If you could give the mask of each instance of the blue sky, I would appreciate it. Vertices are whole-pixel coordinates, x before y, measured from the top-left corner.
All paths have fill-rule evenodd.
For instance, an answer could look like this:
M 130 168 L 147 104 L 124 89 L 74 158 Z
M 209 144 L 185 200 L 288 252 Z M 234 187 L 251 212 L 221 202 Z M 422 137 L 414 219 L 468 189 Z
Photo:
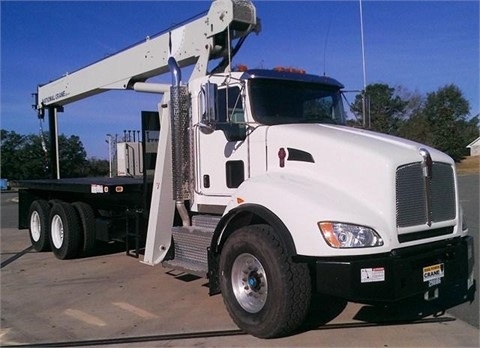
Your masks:
M 37 84 L 45 83 L 131 45 L 209 8 L 209 1 L 159 1 L 141 2 L 117 1 L 47 2 L 1 1 L 1 128 L 24 134 L 39 133 L 39 122 L 31 105 Z M 402 86 L 409 91 L 425 94 L 452 83 L 456 84 L 470 103 L 472 117 L 480 112 L 479 5 L 479 1 L 369 1 L 363 0 L 363 10 L 367 83 L 386 83 L 393 87 Z M 255 1 L 258 16 L 262 21 L 262 33 L 250 36 L 234 60 L 234 64 L 244 64 L 252 68 L 271 68 L 281 65 L 302 68 L 313 74 L 325 74 L 341 81 L 349 91 L 363 89 L 359 1 Z M 89 155 L 107 159 L 106 133 L 123 134 L 123 129 L 140 129 L 140 110 L 155 110 L 159 97 L 152 95 L 144 95 L 129 91 L 115 91 L 106 93 L 66 106 L 64 113 L 59 115 L 59 133 L 79 135 Z M 159 80 L 169 82 L 171 76 L 161 76 Z M 355 94 L 348 94 L 348 100 L 353 101 Z M 43 122 L 44 129 L 48 131 L 48 122 Z

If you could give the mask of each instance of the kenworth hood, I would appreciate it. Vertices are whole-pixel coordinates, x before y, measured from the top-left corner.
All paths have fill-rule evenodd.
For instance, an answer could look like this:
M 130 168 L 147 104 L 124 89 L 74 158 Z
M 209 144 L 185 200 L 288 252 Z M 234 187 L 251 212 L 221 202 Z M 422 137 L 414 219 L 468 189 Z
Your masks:
M 305 163 L 305 158 L 294 150 L 299 150 L 311 154 L 315 163 L 325 170 L 324 165 L 328 165 L 340 169 L 348 170 L 348 176 L 352 175 L 350 170 L 370 171 L 369 176 L 376 173 L 371 173 L 372 167 L 391 168 L 402 164 L 421 161 L 422 157 L 419 153 L 419 149 L 424 148 L 429 151 L 434 161 L 453 163 L 451 158 L 439 151 L 421 144 L 396 137 L 364 130 L 340 126 L 313 124 L 292 124 L 272 126 L 268 127 L 265 132 L 267 145 L 273 152 L 276 146 L 293 149 L 294 154 L 288 154 L 293 158 L 289 160 L 287 155 L 285 168 L 297 161 Z M 269 167 L 275 168 L 278 161 L 269 156 Z M 342 175 L 337 172 L 335 176 Z M 270 164 L 270 161 L 276 162 Z
M 427 146 L 395 137 L 342 126 L 314 124 L 290 124 L 259 127 L 252 134 L 255 142 L 265 142 L 266 150 L 266 173 L 262 175 L 254 175 L 239 188 L 238 195 L 245 201 L 269 207 L 279 216 L 292 233 L 294 238 L 298 235 L 300 254 L 318 254 L 319 235 L 317 221 L 334 221 L 352 223 L 370 227 L 379 232 L 385 243 L 383 247 L 375 249 L 375 252 L 385 252 L 396 248 L 420 243 L 419 237 L 400 244 L 398 235 L 429 229 L 443 227 L 448 223 L 419 226 L 410 225 L 406 227 L 397 225 L 397 168 L 414 163 L 417 168 L 423 159 L 419 149 L 426 149 L 434 163 L 441 163 L 450 173 L 449 180 L 451 187 L 454 216 L 448 218 L 449 226 L 455 225 L 455 233 L 461 233 L 458 228 L 458 200 L 452 159 L 441 152 Z M 362 250 L 352 250 L 353 253 L 373 252 L 367 248 Z M 442 239 L 446 236 L 429 236 L 431 241 Z M 417 201 L 417 192 L 406 200 Z M 418 195 L 423 196 L 424 192 L 419 190 Z M 426 210 L 423 205 L 418 210 Z M 227 210 L 235 207 L 231 205 Z

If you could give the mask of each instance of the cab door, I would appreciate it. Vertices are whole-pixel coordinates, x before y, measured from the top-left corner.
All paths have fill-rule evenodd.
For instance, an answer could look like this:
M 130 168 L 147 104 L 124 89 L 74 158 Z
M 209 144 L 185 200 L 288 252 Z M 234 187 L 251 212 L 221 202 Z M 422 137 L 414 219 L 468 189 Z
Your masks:
M 248 176 L 248 143 L 246 139 L 246 129 L 244 104 L 240 86 L 229 87 L 219 88 L 216 94 L 218 105 L 216 113 L 216 118 L 209 131 L 201 127 L 195 127 L 197 148 L 196 181 L 196 193 L 207 196 L 230 196 Z

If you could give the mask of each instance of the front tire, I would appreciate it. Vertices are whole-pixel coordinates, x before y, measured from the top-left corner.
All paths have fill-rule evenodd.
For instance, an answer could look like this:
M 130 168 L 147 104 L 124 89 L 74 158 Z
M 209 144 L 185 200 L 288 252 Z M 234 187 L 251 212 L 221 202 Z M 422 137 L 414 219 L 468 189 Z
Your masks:
M 262 338 L 281 337 L 292 333 L 301 326 L 309 310 L 311 294 L 311 282 L 308 265 L 299 263 L 294 263 L 286 248 L 276 235 L 272 227 L 267 225 L 254 225 L 241 228 L 233 233 L 226 241 L 220 256 L 220 287 L 227 310 L 234 321 L 241 329 L 254 336 Z
M 50 212 L 50 236 L 52 251 L 58 259 L 68 259 L 75 258 L 78 254 L 80 235 L 80 222 L 77 213 L 71 204 L 61 202 L 55 202 Z

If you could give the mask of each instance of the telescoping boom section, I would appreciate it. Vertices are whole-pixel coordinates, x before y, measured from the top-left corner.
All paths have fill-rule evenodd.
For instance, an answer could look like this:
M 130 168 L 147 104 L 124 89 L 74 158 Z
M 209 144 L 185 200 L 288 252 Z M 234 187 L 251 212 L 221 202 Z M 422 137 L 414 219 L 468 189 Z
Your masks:
M 195 65 L 192 78 L 206 75 L 208 62 L 213 59 L 224 58 L 218 67 L 221 72 L 228 67 L 230 59 L 236 52 L 246 36 L 253 31 L 258 31 L 258 27 L 255 8 L 250 1 L 240 0 L 214 0 L 206 15 L 179 26 L 174 27 L 153 37 L 147 37 L 144 41 L 85 67 L 38 87 L 35 107 L 38 111 L 39 115 L 43 116 L 44 109 L 62 106 L 87 97 L 109 90 L 135 89 L 135 84 L 165 73 L 169 71 L 168 60 L 172 56 L 180 67 Z M 233 41 L 238 39 L 237 47 L 233 47 Z

